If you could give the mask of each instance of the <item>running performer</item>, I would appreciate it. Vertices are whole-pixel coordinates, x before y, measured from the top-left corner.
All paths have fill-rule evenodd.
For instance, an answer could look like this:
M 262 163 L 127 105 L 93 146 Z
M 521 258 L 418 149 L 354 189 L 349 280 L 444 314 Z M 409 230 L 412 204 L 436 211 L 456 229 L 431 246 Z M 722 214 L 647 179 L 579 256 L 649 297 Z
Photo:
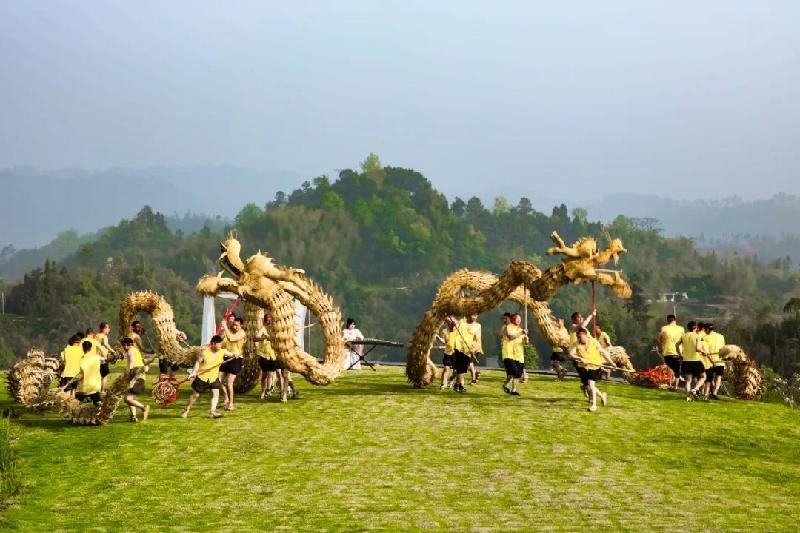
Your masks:
M 588 395 L 588 411 L 593 412 L 597 409 L 596 400 L 599 395 L 603 407 L 607 404 L 607 393 L 599 391 L 597 387 L 597 382 L 602 376 L 602 366 L 606 364 L 612 367 L 616 367 L 616 365 L 608 352 L 599 345 L 598 341 L 590 336 L 585 328 L 581 328 L 576 331 L 577 340 L 576 344 L 570 348 L 570 356 L 576 363 L 583 388 Z

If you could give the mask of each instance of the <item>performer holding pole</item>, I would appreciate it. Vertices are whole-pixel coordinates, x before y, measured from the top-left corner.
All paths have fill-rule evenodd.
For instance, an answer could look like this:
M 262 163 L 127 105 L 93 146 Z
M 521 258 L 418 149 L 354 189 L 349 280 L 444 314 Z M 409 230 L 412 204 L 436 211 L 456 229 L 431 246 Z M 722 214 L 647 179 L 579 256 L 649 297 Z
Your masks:
M 222 336 L 214 335 L 211 339 L 209 347 L 205 349 L 197 360 L 189 377 L 192 381 L 192 394 L 182 414 L 182 418 L 187 418 L 191 408 L 202 393 L 211 390 L 212 395 L 209 418 L 215 419 L 223 417 L 216 410 L 219 399 L 219 392 L 221 385 L 219 377 L 220 373 L 220 366 L 225 362 L 237 357 L 239 355 L 221 348 Z

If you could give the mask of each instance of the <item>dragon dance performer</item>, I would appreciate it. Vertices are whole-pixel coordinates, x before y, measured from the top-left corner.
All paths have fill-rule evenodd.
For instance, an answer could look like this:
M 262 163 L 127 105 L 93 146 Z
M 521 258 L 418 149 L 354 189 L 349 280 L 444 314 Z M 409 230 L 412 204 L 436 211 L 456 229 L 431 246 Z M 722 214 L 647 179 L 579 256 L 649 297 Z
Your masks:
M 142 419 L 147 421 L 149 414 L 150 406 L 143 404 L 137 400 L 136 396 L 144 391 L 145 385 L 145 381 L 143 377 L 138 377 L 132 384 L 124 398 L 125 403 L 129 406 L 131 414 L 130 419 L 131 422 L 137 422 L 137 408 L 142 410 Z M 121 342 L 126 358 L 128 370 L 140 369 L 144 372 L 145 363 L 141 353 L 131 338 L 125 337 Z
M 465 382 L 465 376 L 468 371 L 472 359 L 470 354 L 474 353 L 476 341 L 473 331 L 467 327 L 467 323 L 452 315 L 449 318 L 454 322 L 455 340 L 453 356 L 454 358 L 454 367 L 456 375 L 455 382 L 452 389 L 456 392 L 461 393 L 466 393 Z
M 243 351 L 246 338 L 246 332 L 242 329 L 243 323 L 243 318 L 237 317 L 229 324 L 228 320 L 223 320 L 221 323 L 223 342 L 222 340 L 222 347 L 229 352 L 235 354 L 235 357 L 224 363 L 219 369 L 219 376 L 222 386 L 224 410 L 234 410 L 234 386 L 235 380 L 243 365 Z
M 110 371 L 109 365 L 101 347 L 100 343 L 96 336 L 96 331 L 92 328 L 88 328 L 82 341 L 89 341 L 92 345 L 91 353 L 100 356 L 101 391 L 105 388 L 106 377 L 109 375 Z
M 711 399 L 718 400 L 719 398 L 718 394 L 721 384 L 725 369 L 725 361 L 720 358 L 720 351 L 725 345 L 725 341 L 724 336 L 714 330 L 714 323 L 706 323 L 704 328 L 706 333 L 705 341 L 709 357 L 713 365 L 706 373 L 706 377 L 708 390 L 707 394 Z
M 83 349 L 81 345 L 82 341 L 82 335 L 75 334 L 69 340 L 68 344 L 61 353 L 61 359 L 63 362 L 63 368 L 60 379 L 59 386 L 74 397 L 75 393 L 75 383 L 71 380 L 79 373 L 81 363 L 83 356 Z
M 80 369 L 76 376 L 62 386 L 62 390 L 68 390 L 73 384 L 78 383 L 75 397 L 81 402 L 87 399 L 91 400 L 96 407 L 100 402 L 100 394 L 102 386 L 102 378 L 100 373 L 101 357 L 94 349 L 93 343 L 88 340 L 83 340 L 81 344 L 83 355 L 80 365 Z
M 217 334 L 211 338 L 209 346 L 201 354 L 197 360 L 189 376 L 192 381 L 192 393 L 182 414 L 182 418 L 187 418 L 191 408 L 202 393 L 210 390 L 212 394 L 209 417 L 215 419 L 223 417 L 216 410 L 219 398 L 221 367 L 224 363 L 240 357 L 240 355 L 222 348 L 223 338 Z
M 586 329 L 596 315 L 596 310 L 593 309 L 588 318 L 584 319 L 583 315 L 579 312 L 575 312 L 571 315 L 570 338 L 570 342 L 569 347 L 571 348 L 577 344 L 578 340 L 577 333 L 579 329 Z M 584 395 L 588 398 L 588 391 L 582 381 L 581 388 Z M 575 361 L 573 360 L 576 372 L 580 374 L 579 367 Z
M 523 375 L 524 363 L 524 344 L 527 340 L 527 331 L 520 326 L 521 322 L 521 317 L 517 312 L 511 316 L 511 321 L 504 326 L 503 333 L 505 342 L 502 349 L 502 355 L 507 378 L 503 386 L 503 391 L 513 396 L 521 396 L 517 390 L 517 386 Z
M 454 366 L 457 335 L 455 317 L 449 314 L 445 320 L 445 327 L 438 339 L 444 344 L 442 362 L 443 367 L 440 390 L 443 390 L 449 387 L 449 374 L 452 367 Z
M 263 325 L 257 333 L 254 338 L 256 342 L 256 350 L 259 356 L 259 366 L 261 373 L 260 379 L 261 391 L 260 397 L 262 400 L 272 395 L 275 380 L 276 372 L 280 371 L 280 365 L 271 342 L 273 316 L 269 313 L 265 313 L 263 320 Z M 284 388 L 283 381 L 283 377 L 281 377 L 281 385 L 282 393 Z
M 97 342 L 99 353 L 104 360 L 101 364 L 101 373 L 103 378 L 102 382 L 103 390 L 105 390 L 107 386 L 107 377 L 110 373 L 110 367 L 108 361 L 108 357 L 112 350 L 109 340 L 110 326 L 108 322 L 100 322 L 95 338 Z
M 595 321 L 594 332 L 593 337 L 597 340 L 599 344 L 602 348 L 607 350 L 612 344 L 610 337 L 607 332 L 603 331 L 600 324 Z M 610 368 L 604 368 L 602 374 L 602 378 L 605 380 L 610 380 L 612 371 Z
M 694 320 L 687 323 L 685 332 L 675 346 L 682 352 L 681 372 L 685 383 L 686 401 L 692 401 L 698 397 L 698 392 L 703 385 L 706 378 L 703 360 L 704 352 L 701 339 L 697 333 L 697 324 Z
M 593 412 L 597 410 L 596 400 L 599 395 L 603 407 L 607 402 L 607 393 L 599 391 L 597 387 L 597 382 L 602 376 L 603 364 L 608 363 L 612 368 L 616 366 L 608 351 L 601 347 L 596 339 L 592 338 L 584 327 L 576 331 L 577 343 L 570 348 L 570 355 L 576 364 L 583 388 L 588 395 L 589 406 L 587 410 Z
M 665 364 L 672 370 L 673 378 L 670 383 L 670 390 L 674 391 L 677 390 L 681 374 L 681 357 L 677 347 L 677 344 L 685 333 L 684 328 L 676 323 L 676 317 L 673 313 L 666 316 L 667 323 L 660 330 L 657 341 L 657 345 L 661 356 Z
M 466 317 L 464 326 L 474 338 L 473 344 L 469 351 L 471 359 L 469 366 L 469 371 L 471 375 L 471 384 L 477 384 L 481 373 L 477 370 L 477 366 L 479 359 L 483 354 L 482 333 L 482 326 L 477 320 L 478 314 L 471 314 Z

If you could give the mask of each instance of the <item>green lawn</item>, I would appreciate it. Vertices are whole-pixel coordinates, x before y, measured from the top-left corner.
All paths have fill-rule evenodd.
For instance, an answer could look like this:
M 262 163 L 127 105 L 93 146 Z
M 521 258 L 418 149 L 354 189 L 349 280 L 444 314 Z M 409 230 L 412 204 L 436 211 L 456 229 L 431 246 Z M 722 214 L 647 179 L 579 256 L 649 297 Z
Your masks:
M 781 405 L 725 399 L 710 403 L 687 403 L 680 394 L 633 387 L 619 382 L 600 385 L 610 396 L 610 406 L 589 414 L 574 378 L 559 382 L 548 376 L 533 376 L 518 399 L 501 393 L 501 373 L 485 371 L 481 382 L 463 394 L 410 388 L 399 368 L 382 368 L 377 374 L 368 369 L 348 374 L 324 389 L 297 380 L 301 398 L 286 404 L 259 401 L 255 392 L 242 397 L 237 410 L 218 420 L 207 419 L 208 397 L 202 397 L 187 421 L 178 417 L 189 391 L 186 385 L 178 402 L 166 409 L 154 409 L 150 421 L 131 424 L 122 405 L 113 424 L 100 428 L 71 426 L 52 411 L 44 416 L 25 414 L 12 425 L 24 489 L 3 512 L 0 529 L 24 531 L 384 531 L 413 530 L 476 531 L 796 531 L 800 478 L 800 431 L 797 412 Z M 3 390 L 0 408 L 10 405 Z

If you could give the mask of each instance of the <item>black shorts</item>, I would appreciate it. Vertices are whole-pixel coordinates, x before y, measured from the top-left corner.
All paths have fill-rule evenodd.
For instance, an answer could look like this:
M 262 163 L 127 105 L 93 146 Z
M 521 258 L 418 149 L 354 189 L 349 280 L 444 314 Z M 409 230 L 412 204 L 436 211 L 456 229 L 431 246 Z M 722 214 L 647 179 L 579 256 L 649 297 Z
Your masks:
M 505 358 L 503 362 L 507 375 L 518 379 L 523 376 L 524 363 L 511 359 Z
M 564 353 L 562 352 L 552 352 L 550 359 L 551 363 L 553 361 L 557 361 L 562 362 L 565 360 L 564 357 Z
M 236 357 L 224 363 L 220 367 L 220 372 L 236 375 L 241 371 L 243 364 L 243 359 L 240 357 Z
M 680 357 L 672 355 L 663 355 L 664 362 L 672 371 L 675 376 L 679 376 L 681 372 L 681 361 Z
M 221 384 L 218 378 L 213 382 L 209 382 L 196 377 L 192 383 L 192 388 L 195 392 L 200 393 L 215 389 L 221 389 Z
M 87 399 L 91 400 L 94 405 L 98 405 L 100 402 L 100 392 L 90 394 L 80 393 L 76 393 L 76 397 L 81 403 Z
M 101 377 L 104 377 L 110 374 L 110 372 L 109 363 L 105 362 L 107 363 L 101 363 L 100 366 L 100 373 Z
M 457 350 L 454 353 L 454 366 L 456 373 L 465 373 L 468 371 L 471 360 L 470 355 L 464 353 Z
M 259 364 L 259 368 L 264 372 L 272 372 L 280 370 L 277 359 L 267 359 L 263 357 L 258 357 Z
M 681 371 L 682 375 L 689 375 L 694 377 L 699 378 L 705 374 L 705 369 L 703 363 L 700 361 L 681 361 Z
M 130 394 L 138 395 L 144 392 L 145 386 L 145 380 L 142 378 L 138 378 L 128 390 Z
M 166 374 L 173 373 L 180 369 L 180 365 L 173 364 L 168 360 L 163 358 L 159 358 L 159 370 L 160 374 Z
M 603 375 L 603 368 L 593 369 L 588 369 L 578 366 L 577 371 L 583 385 L 588 385 L 589 380 L 597 382 L 601 380 Z
M 706 370 L 706 376 L 708 380 L 712 379 L 716 376 L 724 376 L 725 366 L 713 366 Z
M 442 361 L 442 365 L 445 367 L 453 367 L 455 362 L 455 358 L 454 354 L 443 354 Z
M 72 377 L 61 377 L 59 383 L 59 387 L 63 387 L 74 378 Z M 77 386 L 77 385 L 76 381 L 65 388 L 64 390 L 67 391 L 75 390 Z

